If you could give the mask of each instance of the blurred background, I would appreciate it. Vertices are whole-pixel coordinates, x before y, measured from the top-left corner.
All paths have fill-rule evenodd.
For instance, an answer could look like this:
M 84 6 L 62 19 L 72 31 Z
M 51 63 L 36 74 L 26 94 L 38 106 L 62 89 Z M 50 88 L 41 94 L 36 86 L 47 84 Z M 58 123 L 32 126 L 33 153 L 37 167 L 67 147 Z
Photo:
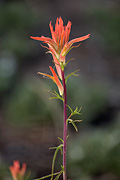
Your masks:
M 50 94 L 44 90 L 48 89 L 52 90 L 57 88 L 52 81 L 43 78 L 37 74 L 38 71 L 42 72 L 49 73 L 49 65 L 53 65 L 51 54 L 45 54 L 46 50 L 40 46 L 41 42 L 30 39 L 30 35 L 35 36 L 43 36 L 51 37 L 49 29 L 49 23 L 52 19 L 53 26 L 57 17 L 61 16 L 66 24 L 69 19 L 72 23 L 72 29 L 70 39 L 82 36 L 91 33 L 91 38 L 83 42 L 81 46 L 73 50 L 67 55 L 67 59 L 76 58 L 69 63 L 65 71 L 66 75 L 80 68 L 79 76 L 70 78 L 67 83 L 68 97 L 68 104 L 73 108 L 82 106 L 82 115 L 75 118 L 84 120 L 78 125 L 79 133 L 75 132 L 73 127 L 69 126 L 68 135 L 69 133 L 68 146 L 68 178 L 76 180 L 120 180 L 120 4 L 119 0 L 63 0 L 59 1 L 55 0 L 0 0 L 0 180 L 5 180 L 10 179 L 10 173 L 8 168 L 13 161 L 19 159 L 20 163 L 27 162 L 27 168 L 31 173 L 30 179 L 38 178 L 51 172 L 51 166 L 54 150 L 49 150 L 49 147 L 57 146 L 60 142 L 56 137 L 62 137 L 62 103 L 58 100 L 49 100 Z M 60 153 L 56 163 L 56 171 L 60 170 L 61 158 Z

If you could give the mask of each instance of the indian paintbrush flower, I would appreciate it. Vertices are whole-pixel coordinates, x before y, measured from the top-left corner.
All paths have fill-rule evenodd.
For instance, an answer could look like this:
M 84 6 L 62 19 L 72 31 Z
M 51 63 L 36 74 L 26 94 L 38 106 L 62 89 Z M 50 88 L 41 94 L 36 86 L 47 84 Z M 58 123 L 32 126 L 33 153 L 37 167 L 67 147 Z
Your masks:
M 48 177 L 51 177 L 51 180 L 53 180 L 53 176 L 57 175 L 55 179 L 59 179 L 60 175 L 63 174 L 63 180 L 67 180 L 67 171 L 66 164 L 67 136 L 67 122 L 72 123 L 72 124 L 75 128 L 77 131 L 77 125 L 76 127 L 75 122 L 81 122 L 78 120 L 72 120 L 71 117 L 76 114 L 80 114 L 80 109 L 77 108 L 73 111 L 70 106 L 67 105 L 67 95 L 66 84 L 68 77 L 70 77 L 72 75 L 76 75 L 75 73 L 76 71 L 70 74 L 66 77 L 65 78 L 64 72 L 64 68 L 69 61 L 66 62 L 66 59 L 65 59 L 68 52 L 74 47 L 79 47 L 77 46 L 73 46 L 74 43 L 80 42 L 89 38 L 90 36 L 90 34 L 77 38 L 74 39 L 69 41 L 69 37 L 71 29 L 71 23 L 69 20 L 66 26 L 63 25 L 63 21 L 61 17 L 56 19 L 55 29 L 53 29 L 52 23 L 51 21 L 49 25 L 52 37 L 52 38 L 42 36 L 40 37 L 35 37 L 31 36 L 31 38 L 37 40 L 42 41 L 42 42 L 47 44 L 49 46 L 42 46 L 48 49 L 48 52 L 52 54 L 53 60 L 54 63 L 57 71 L 57 75 L 54 70 L 50 65 L 49 67 L 51 71 L 53 76 L 44 73 L 38 72 L 38 74 L 45 76 L 46 76 L 53 80 L 56 84 L 58 88 L 59 92 L 60 93 L 51 93 L 57 96 L 56 98 L 63 100 L 64 118 L 63 139 L 59 138 L 62 142 L 62 144 L 57 147 L 53 148 L 54 149 L 56 149 L 53 159 L 52 165 L 52 169 L 51 174 L 44 177 L 38 179 L 40 180 L 44 179 Z M 54 165 L 56 157 L 56 155 L 59 149 L 62 151 L 63 155 L 63 165 L 60 167 L 62 168 L 60 172 L 56 173 L 54 173 Z M 71 113 L 69 117 L 67 117 L 67 107 L 70 109 Z M 59 96 L 59 95 L 60 94 L 62 97 Z
M 37 37 L 29 36 L 33 39 L 37 40 L 42 41 L 48 45 L 48 47 L 44 46 L 42 46 L 46 48 L 50 51 L 47 51 L 52 54 L 53 58 L 56 68 L 58 74 L 61 79 L 62 79 L 61 70 L 61 63 L 65 64 L 65 57 L 67 54 L 74 46 L 71 46 L 75 43 L 80 42 L 89 38 L 90 36 L 90 34 L 88 34 L 84 36 L 77 38 L 74 39 L 69 41 L 69 37 L 71 29 L 71 25 L 72 25 L 70 21 L 69 20 L 66 26 L 63 25 L 63 21 L 61 17 L 56 19 L 55 30 L 53 30 L 53 27 L 51 21 L 49 25 L 52 37 L 52 39 L 47 37 L 41 36 L 42 37 Z
M 19 161 L 13 161 L 13 166 L 11 166 L 9 167 L 11 174 L 13 178 L 13 180 L 23 180 L 26 170 L 26 164 L 24 163 L 23 162 L 22 167 L 20 170 L 20 165 Z

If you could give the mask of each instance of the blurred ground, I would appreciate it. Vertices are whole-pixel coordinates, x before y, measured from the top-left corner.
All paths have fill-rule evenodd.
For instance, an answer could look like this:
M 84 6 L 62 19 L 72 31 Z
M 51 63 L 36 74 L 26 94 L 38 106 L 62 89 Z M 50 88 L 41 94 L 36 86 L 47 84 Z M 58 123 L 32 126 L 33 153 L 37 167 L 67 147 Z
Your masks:
M 49 73 L 48 66 L 53 65 L 51 54 L 45 54 L 46 50 L 41 47 L 39 42 L 29 39 L 30 35 L 37 36 L 43 35 L 51 37 L 48 24 L 52 20 L 53 26 L 57 17 L 61 16 L 66 24 L 69 19 L 72 23 L 72 29 L 70 39 L 91 33 L 91 38 L 83 43 L 80 47 L 74 49 L 68 54 L 67 59 L 75 58 L 75 60 L 70 62 L 66 69 L 66 74 L 80 68 L 79 77 L 73 77 L 69 80 L 67 85 L 68 91 L 68 103 L 71 107 L 82 106 L 82 116 L 77 118 L 85 120 L 79 126 L 79 133 L 75 134 L 73 128 L 69 126 L 68 155 L 68 173 L 70 179 L 83 180 L 120 180 L 120 85 L 120 4 L 118 0 L 83 0 L 85 1 L 77 0 L 63 0 L 59 1 L 53 0 L 24 0 L 18 1 L 6 0 L 1 0 L 0 3 L 0 180 L 9 179 L 9 175 L 8 166 L 17 158 L 21 163 L 26 161 L 28 168 L 32 172 L 31 179 L 36 178 L 50 173 L 53 151 L 48 149 L 59 144 L 57 137 L 62 137 L 62 106 L 61 102 L 55 101 L 49 101 L 50 94 L 43 90 L 48 89 L 56 89 L 52 82 L 37 75 L 38 71 Z M 59 169 L 61 160 L 59 156 L 56 170 Z

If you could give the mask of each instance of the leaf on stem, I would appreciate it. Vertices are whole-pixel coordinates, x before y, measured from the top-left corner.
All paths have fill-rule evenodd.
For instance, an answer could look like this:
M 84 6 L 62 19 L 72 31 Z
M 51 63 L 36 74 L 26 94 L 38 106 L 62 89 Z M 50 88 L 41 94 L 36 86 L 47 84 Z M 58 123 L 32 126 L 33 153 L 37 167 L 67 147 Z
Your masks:
M 48 99 L 59 99 L 63 101 L 65 100 L 54 90 L 54 93 L 49 90 L 44 90 L 50 93 L 56 97 L 51 97 Z
M 65 63 L 65 66 L 67 66 L 67 64 L 71 61 L 76 59 L 74 58 L 70 59 Z
M 50 150 L 53 149 L 57 149 L 57 147 L 53 147 L 49 148 Z
M 65 81 L 67 83 L 68 78 L 73 75 L 74 76 L 79 76 L 79 74 L 75 74 L 76 72 L 80 70 L 80 69 L 77 70 L 71 73 L 66 76 Z
M 59 174 L 58 174 L 54 180 L 58 180 L 59 178 L 63 172 L 63 170 L 61 170 Z
M 71 115 L 69 117 L 70 117 L 76 114 L 80 115 L 81 113 L 80 114 L 82 107 L 78 108 L 77 105 L 74 111 L 72 109 L 69 105 L 67 105 L 71 112 Z M 68 118 L 68 119 L 69 119 L 70 118 Z
M 63 149 L 62 151 L 63 144 L 61 144 L 57 147 L 49 148 L 52 149 L 56 149 L 53 157 L 52 166 L 52 173 L 51 174 L 55 173 L 54 172 L 54 169 L 56 157 L 59 150 L 61 151 L 61 154 L 63 154 Z M 53 179 L 53 174 L 51 177 L 51 180 Z
M 78 129 L 76 125 L 72 119 L 67 119 L 68 122 L 72 124 L 76 131 L 77 133 L 78 131 Z
M 52 176 L 59 175 L 57 174 L 61 173 L 61 171 L 56 173 L 55 173 L 41 177 L 42 178 L 33 179 L 36 180 L 42 180 Z
M 78 131 L 78 129 L 75 123 L 76 122 L 81 122 L 83 120 L 77 120 L 67 119 L 68 122 L 72 124 L 76 131 L 77 133 Z
M 74 120 L 74 122 L 82 122 L 84 120 Z
M 59 136 L 58 139 L 63 143 L 64 142 L 63 139 L 62 140 Z
M 71 112 L 72 115 L 73 113 L 73 112 L 72 108 L 68 105 L 67 105 Z
M 64 168 L 61 164 L 61 167 L 64 173 Z
M 80 114 L 82 107 L 80 107 L 79 110 L 77 106 L 76 105 L 76 108 L 73 113 L 73 115 L 77 114 L 80 115 L 81 113 Z

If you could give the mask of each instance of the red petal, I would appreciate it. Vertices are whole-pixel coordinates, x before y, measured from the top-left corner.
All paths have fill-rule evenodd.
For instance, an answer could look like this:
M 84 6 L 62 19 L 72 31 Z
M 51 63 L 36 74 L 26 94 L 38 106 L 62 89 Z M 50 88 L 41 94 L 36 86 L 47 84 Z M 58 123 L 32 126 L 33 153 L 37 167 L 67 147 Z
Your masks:
M 50 44 L 55 47 L 56 47 L 56 43 L 50 38 L 42 36 L 40 37 L 36 37 L 30 36 L 31 39 L 42 41 L 48 44 Z
M 20 171 L 21 178 L 22 177 L 23 177 L 26 171 L 26 164 L 24 163 L 23 162 L 22 167 Z
M 69 20 L 68 23 L 66 27 L 65 28 L 65 43 L 68 42 L 71 29 L 71 26 L 72 24 Z
M 51 20 L 49 25 L 52 36 L 53 41 L 56 43 L 57 43 L 56 35 L 54 31 L 53 30 L 53 26 L 51 24 Z
M 68 42 L 68 47 L 71 47 L 72 44 L 78 42 L 83 41 L 89 38 L 90 36 L 90 34 L 88 34 L 88 35 L 77 38 L 74 39 Z
M 45 73 L 38 72 L 38 74 L 42 74 L 41 75 L 49 77 L 51 79 L 56 83 L 56 82 L 53 76 L 49 75 Z
M 59 90 L 61 96 L 63 93 L 63 87 L 59 79 L 54 70 L 50 65 L 49 67 L 55 79 L 56 84 Z

